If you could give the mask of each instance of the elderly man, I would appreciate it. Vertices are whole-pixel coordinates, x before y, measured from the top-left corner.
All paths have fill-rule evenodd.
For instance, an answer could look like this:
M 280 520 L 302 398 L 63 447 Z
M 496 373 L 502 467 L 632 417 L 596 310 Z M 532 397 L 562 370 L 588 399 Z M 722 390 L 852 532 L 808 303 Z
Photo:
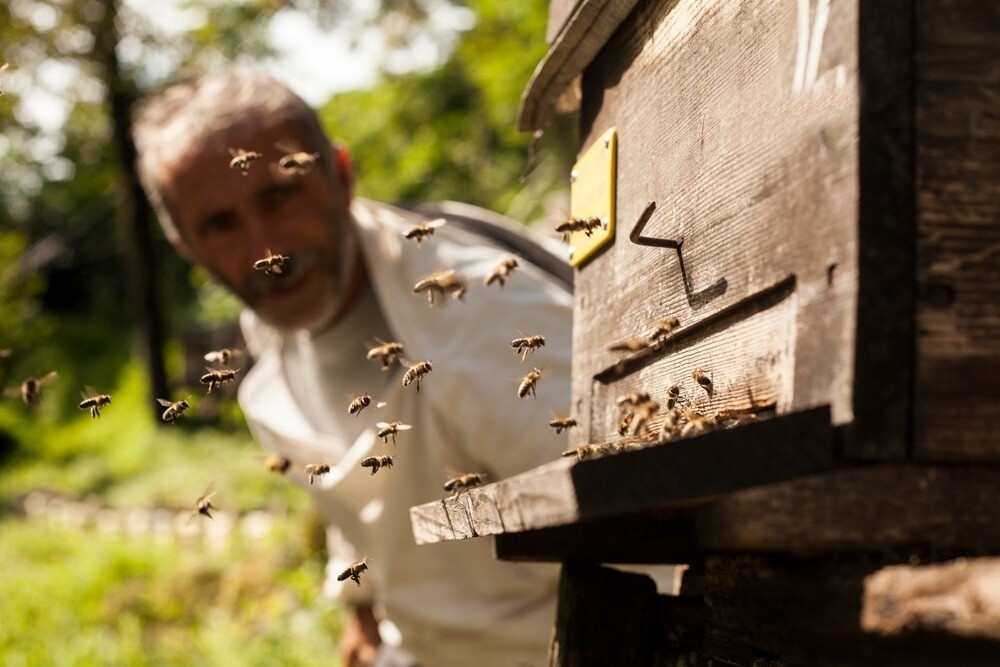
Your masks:
M 422 217 L 394 207 L 353 197 L 350 164 L 344 149 L 331 145 L 309 105 L 269 76 L 241 70 L 174 86 L 145 106 L 135 125 L 143 181 L 171 243 L 183 256 L 205 267 L 247 304 L 240 323 L 256 364 L 242 384 L 238 397 L 253 435 L 267 448 L 294 461 L 293 476 L 313 494 L 328 525 L 330 588 L 353 609 L 340 644 L 345 665 L 388 664 L 390 654 L 423 666 L 544 664 L 554 613 L 557 573 L 553 566 L 504 563 L 493 560 L 489 541 L 479 540 L 416 547 L 409 527 L 409 507 L 443 497 L 442 482 L 457 473 L 481 473 L 495 481 L 555 459 L 565 443 L 546 426 L 553 412 L 568 413 L 572 299 L 559 262 L 516 230 L 458 216 L 418 244 L 405 235 Z M 409 364 L 430 361 L 428 373 L 404 386 L 408 367 L 365 358 L 377 341 L 400 342 Z M 431 306 L 413 286 L 426 275 L 450 269 L 466 290 L 444 290 Z M 484 285 L 488 273 L 515 253 L 519 266 L 504 284 Z M 525 334 L 545 336 L 547 342 L 522 360 L 510 341 Z M 333 581 L 352 561 L 366 557 L 368 566 L 358 584 Z M 396 455 L 395 464 L 374 474 L 360 462 L 373 455 Z M 541 370 L 534 395 L 519 396 L 519 384 L 534 366 Z M 378 437 L 379 422 L 409 424 L 392 439 Z M 374 398 L 367 408 L 349 415 L 348 404 L 365 393 Z M 305 165 L 282 164 L 281 157 L 297 150 L 308 154 Z M 260 259 L 281 255 L 279 271 L 261 271 Z M 379 629 L 400 639 L 397 649 L 383 647 Z M 306 475 L 305 464 L 329 464 L 327 474 Z

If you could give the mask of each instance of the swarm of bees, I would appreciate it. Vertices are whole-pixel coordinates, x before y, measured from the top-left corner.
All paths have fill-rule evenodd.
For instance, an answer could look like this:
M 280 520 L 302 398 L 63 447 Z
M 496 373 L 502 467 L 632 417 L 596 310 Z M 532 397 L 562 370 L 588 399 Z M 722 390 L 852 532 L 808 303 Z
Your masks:
M 99 394 L 90 387 L 86 387 L 84 392 L 81 393 L 84 400 L 79 403 L 79 409 L 84 410 L 89 409 L 92 418 L 99 418 L 101 408 L 111 403 L 111 396 L 107 394 Z
M 206 366 L 206 373 L 200 377 L 199 383 L 207 386 L 207 393 L 211 394 L 213 390 L 231 382 L 235 381 L 236 373 L 242 369 L 230 369 L 215 370 Z
M 487 275 L 484 279 L 484 285 L 488 287 L 495 282 L 499 283 L 500 287 L 503 287 L 514 271 L 519 265 L 516 257 L 511 256 L 500 261 Z
M 544 336 L 540 335 L 526 335 L 512 340 L 510 344 L 517 354 L 519 354 L 522 362 L 524 361 L 528 353 L 539 349 L 545 345 L 546 340 Z
M 403 345 L 398 342 L 385 342 L 376 338 L 377 345 L 369 349 L 366 356 L 367 360 L 372 360 L 379 359 L 382 363 L 381 371 L 387 371 L 393 363 L 399 359 L 403 353 Z
M 267 249 L 267 256 L 254 262 L 252 267 L 256 270 L 261 271 L 268 275 L 281 274 L 283 265 L 288 261 L 289 257 L 278 254 L 273 254 L 271 250 Z
M 54 370 L 40 377 L 28 376 L 20 383 L 19 387 L 11 387 L 4 390 L 4 395 L 8 397 L 13 397 L 20 396 L 25 404 L 31 406 L 37 406 L 41 399 L 42 391 L 42 387 L 58 378 L 58 373 Z
M 264 459 L 264 464 L 268 471 L 281 474 L 285 474 L 290 468 L 293 462 L 287 457 L 280 454 L 271 454 Z
M 168 423 L 172 424 L 176 422 L 190 406 L 189 402 L 185 399 L 176 402 L 172 402 L 167 399 L 157 398 L 158 403 L 166 408 L 161 416 L 162 420 Z
M 536 386 L 539 379 L 541 378 L 542 372 L 539 368 L 535 367 L 522 378 L 517 390 L 517 397 L 524 398 L 530 394 L 532 397 L 536 397 Z
M 351 401 L 348 408 L 348 414 L 359 416 L 361 411 L 372 403 L 373 399 L 371 395 L 367 392 L 359 396 L 358 396 Z M 381 408 L 387 404 L 383 401 L 377 401 L 375 408 Z
M 433 220 L 421 222 L 407 229 L 403 234 L 406 239 L 413 240 L 420 246 L 424 239 L 433 235 L 436 229 L 440 228 L 448 222 L 445 218 L 438 218 Z
M 304 469 L 306 474 L 308 475 L 309 484 L 312 485 L 315 477 L 321 476 L 330 472 L 332 467 L 328 464 L 318 463 L 312 463 L 306 465 Z
M 211 500 L 216 494 L 217 492 L 207 490 L 204 494 L 198 498 L 195 504 L 195 507 L 188 519 L 189 521 L 199 514 L 212 519 L 211 511 L 218 509 L 212 505 Z
M 413 288 L 414 293 L 426 292 L 429 305 L 433 306 L 438 296 L 443 300 L 446 295 L 450 295 L 454 299 L 462 299 L 467 290 L 468 284 L 453 270 L 446 270 L 433 273 L 417 281 Z
M 432 371 L 432 360 L 421 361 L 414 364 L 403 360 L 404 365 L 409 367 L 402 379 L 402 386 L 406 387 L 410 384 L 415 382 L 417 391 L 419 392 L 421 379 L 430 372 Z
M 278 162 L 279 169 L 286 174 L 304 175 L 310 172 L 314 164 L 320 157 L 320 152 L 311 152 L 298 151 L 291 152 L 281 157 Z
M 367 562 L 369 558 L 366 558 L 355 562 L 350 565 L 337 577 L 337 581 L 343 581 L 350 579 L 360 586 L 360 580 L 361 574 L 365 572 L 368 568 Z
M 454 496 L 458 496 L 462 491 L 481 485 L 485 481 L 486 473 L 466 473 L 447 480 L 443 485 L 443 489 L 448 492 L 453 492 Z
M 392 468 L 395 458 L 393 455 L 377 455 L 364 458 L 360 463 L 361 467 L 371 468 L 371 475 L 375 475 L 381 468 Z
M 551 420 L 549 422 L 549 426 L 552 427 L 558 436 L 563 430 L 567 430 L 578 425 L 575 418 L 571 417 L 562 417 L 556 416 Z
M 264 155 L 255 151 L 250 151 L 242 149 L 235 149 L 231 147 L 228 149 L 231 156 L 229 167 L 235 170 L 239 170 L 243 176 L 247 175 L 252 163 Z
M 585 218 L 572 218 L 556 226 L 555 231 L 561 235 L 563 242 L 567 242 L 570 234 L 576 232 L 582 232 L 588 237 L 592 236 L 595 230 L 603 227 L 603 223 L 600 217 L 589 217 Z
M 396 436 L 399 431 L 403 431 L 411 429 L 412 425 L 404 424 L 398 421 L 390 422 L 378 422 L 376 425 L 378 429 L 377 433 L 377 437 L 381 437 L 384 443 L 388 443 L 390 436 L 394 445 L 396 445 Z

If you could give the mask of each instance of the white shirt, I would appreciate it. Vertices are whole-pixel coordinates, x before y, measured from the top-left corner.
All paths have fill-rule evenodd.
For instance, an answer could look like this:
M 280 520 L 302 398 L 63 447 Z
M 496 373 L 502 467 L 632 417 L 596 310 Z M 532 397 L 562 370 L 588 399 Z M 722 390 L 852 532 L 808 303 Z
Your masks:
M 557 566 L 496 561 L 489 539 L 416 546 L 412 534 L 408 508 L 444 497 L 443 482 L 454 473 L 485 472 L 493 482 L 556 459 L 566 444 L 566 435 L 556 436 L 548 424 L 553 412 L 569 415 L 572 296 L 559 282 L 524 260 L 504 287 L 483 285 L 484 275 L 509 254 L 477 236 L 446 224 L 419 247 L 402 233 L 421 218 L 382 204 L 357 199 L 352 208 L 371 280 L 370 296 L 330 329 L 314 337 L 302 334 L 283 338 L 248 312 L 242 319 L 248 346 L 258 361 L 240 386 L 239 400 L 254 436 L 270 450 L 284 454 L 295 462 L 293 476 L 314 494 L 323 515 L 354 550 L 332 554 L 329 572 L 337 575 L 351 560 L 367 556 L 371 560 L 360 589 L 348 580 L 341 594 L 356 601 L 369 594 L 400 631 L 403 646 L 425 667 L 480 665 L 544 664 L 555 615 Z M 433 370 L 421 380 L 421 389 L 401 386 L 402 366 L 381 374 L 379 361 L 363 361 L 371 370 L 359 373 L 357 359 L 364 360 L 365 346 L 376 337 L 403 342 L 408 361 L 433 361 Z M 423 276 L 443 268 L 455 269 L 470 285 L 464 299 L 428 306 L 425 294 L 413 294 L 412 285 Z M 344 386 L 358 384 L 355 378 L 378 385 L 378 389 L 357 386 L 353 393 L 368 392 L 388 405 L 376 411 L 371 405 L 357 418 L 348 414 Z M 547 343 L 522 363 L 509 342 L 523 334 L 544 334 Z M 414 428 L 398 433 L 396 448 L 376 437 L 376 421 L 400 421 Z M 531 367 L 542 368 L 536 398 L 517 398 L 518 384 Z M 373 476 L 359 462 L 368 455 L 397 454 L 396 465 Z M 332 471 L 309 486 L 301 465 L 312 462 L 331 463 Z

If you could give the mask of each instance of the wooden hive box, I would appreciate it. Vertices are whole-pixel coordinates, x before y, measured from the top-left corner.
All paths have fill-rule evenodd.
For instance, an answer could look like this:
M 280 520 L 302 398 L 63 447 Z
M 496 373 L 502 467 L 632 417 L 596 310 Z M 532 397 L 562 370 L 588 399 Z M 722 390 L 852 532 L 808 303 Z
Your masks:
M 550 49 L 524 94 L 520 127 L 527 131 L 544 128 L 554 110 L 578 86 L 582 153 L 617 131 L 611 238 L 577 270 L 574 332 L 573 411 L 581 426 L 571 437 L 574 445 L 613 439 L 620 411 L 615 399 L 642 388 L 662 403 L 666 388 L 677 383 L 694 408 L 709 416 L 723 409 L 772 408 L 777 421 L 799 413 L 820 414 L 810 424 L 831 434 L 816 441 L 839 461 L 996 459 L 1000 453 L 1000 107 L 1000 18 L 994 5 L 973 0 L 852 2 L 841 0 L 757 1 L 554 0 L 550 6 Z M 644 333 L 664 318 L 677 317 L 681 326 L 652 353 L 609 352 L 608 344 Z M 593 195 L 589 175 L 574 185 L 574 200 Z M 711 395 L 692 380 L 692 371 L 702 369 L 712 380 Z

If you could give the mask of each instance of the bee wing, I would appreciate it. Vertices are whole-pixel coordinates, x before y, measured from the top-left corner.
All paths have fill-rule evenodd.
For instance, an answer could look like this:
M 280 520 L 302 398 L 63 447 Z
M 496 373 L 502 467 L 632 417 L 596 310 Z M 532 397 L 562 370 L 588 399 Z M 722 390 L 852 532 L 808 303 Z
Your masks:
M 376 427 L 381 430 L 381 429 L 385 429 L 390 427 L 391 425 L 390 423 L 386 422 L 376 422 Z
M 43 376 L 36 381 L 41 385 L 47 384 L 53 381 L 58 378 L 58 374 L 56 371 L 52 371 Z
M 221 363 L 222 358 L 222 354 L 218 351 L 212 351 L 204 355 L 204 360 L 210 363 Z
M 242 152 L 241 149 L 236 149 L 232 147 L 228 147 L 228 151 L 232 157 L 236 157 L 238 155 Z
M 162 406 L 167 407 L 169 407 L 173 405 L 173 403 L 167 399 L 157 398 L 157 402 Z
M 376 409 L 381 408 L 387 405 L 388 404 L 384 401 L 377 401 L 374 406 Z
M 427 227 L 434 229 L 441 227 L 447 223 L 447 218 L 436 218 L 425 223 Z
M 409 430 L 412 429 L 412 425 L 404 424 L 398 424 L 396 428 L 397 431 Z

